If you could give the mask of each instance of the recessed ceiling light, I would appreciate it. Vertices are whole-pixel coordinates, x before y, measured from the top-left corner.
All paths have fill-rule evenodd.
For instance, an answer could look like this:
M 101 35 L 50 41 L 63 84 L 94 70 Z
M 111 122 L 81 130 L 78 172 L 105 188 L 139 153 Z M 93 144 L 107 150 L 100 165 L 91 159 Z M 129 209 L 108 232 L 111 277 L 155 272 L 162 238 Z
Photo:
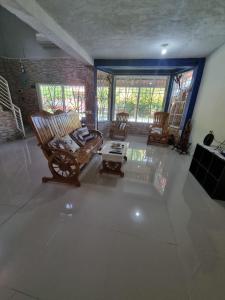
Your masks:
M 138 211 L 137 210 L 135 214 L 138 218 L 140 216 L 140 212 Z
M 161 47 L 161 55 L 165 55 L 167 52 L 167 50 L 168 44 L 162 44 Z
M 167 49 L 165 48 L 164 48 L 161 50 L 161 54 L 164 55 L 167 53 Z

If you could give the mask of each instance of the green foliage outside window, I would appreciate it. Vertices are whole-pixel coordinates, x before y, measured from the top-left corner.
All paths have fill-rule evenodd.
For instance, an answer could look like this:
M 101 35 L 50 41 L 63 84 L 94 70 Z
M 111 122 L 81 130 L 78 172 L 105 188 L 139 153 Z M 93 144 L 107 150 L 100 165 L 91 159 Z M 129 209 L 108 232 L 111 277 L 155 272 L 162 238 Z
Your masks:
M 40 94 L 40 98 L 42 105 L 42 109 L 51 113 L 54 113 L 56 110 L 67 111 L 73 110 L 79 113 L 80 117 L 84 116 L 85 110 L 86 99 L 85 94 L 85 86 L 83 85 L 70 86 L 70 85 L 41 84 L 39 87 Z
M 124 111 L 128 112 L 130 116 L 129 121 L 145 122 L 150 122 L 153 117 L 154 112 L 163 110 L 164 99 L 165 93 L 165 88 L 167 87 L 162 88 L 148 87 L 116 87 L 115 108 L 115 112 L 114 119 L 118 112 Z
M 98 108 L 98 120 L 100 121 L 104 121 L 108 120 L 109 104 L 109 87 L 107 86 L 98 86 L 97 89 Z

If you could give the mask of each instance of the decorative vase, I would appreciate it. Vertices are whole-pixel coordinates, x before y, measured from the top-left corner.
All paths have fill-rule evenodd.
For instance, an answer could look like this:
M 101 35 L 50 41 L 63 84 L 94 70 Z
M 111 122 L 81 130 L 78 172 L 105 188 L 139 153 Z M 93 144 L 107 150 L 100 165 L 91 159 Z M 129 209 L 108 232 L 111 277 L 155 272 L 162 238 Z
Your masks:
M 209 132 L 205 137 L 203 141 L 203 144 L 207 146 L 210 146 L 212 143 L 214 139 L 214 136 L 213 131 L 209 131 Z

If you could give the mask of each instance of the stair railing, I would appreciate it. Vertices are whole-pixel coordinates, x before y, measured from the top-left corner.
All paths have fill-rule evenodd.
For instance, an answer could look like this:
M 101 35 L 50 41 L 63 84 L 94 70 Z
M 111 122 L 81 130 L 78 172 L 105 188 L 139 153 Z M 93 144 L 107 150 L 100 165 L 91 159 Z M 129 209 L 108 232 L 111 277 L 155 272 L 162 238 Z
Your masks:
M 25 133 L 23 121 L 21 111 L 19 107 L 12 102 L 12 100 L 9 88 L 8 83 L 5 79 L 5 78 L 0 75 L 0 105 L 1 105 L 11 111 L 14 117 L 18 131 L 25 137 Z

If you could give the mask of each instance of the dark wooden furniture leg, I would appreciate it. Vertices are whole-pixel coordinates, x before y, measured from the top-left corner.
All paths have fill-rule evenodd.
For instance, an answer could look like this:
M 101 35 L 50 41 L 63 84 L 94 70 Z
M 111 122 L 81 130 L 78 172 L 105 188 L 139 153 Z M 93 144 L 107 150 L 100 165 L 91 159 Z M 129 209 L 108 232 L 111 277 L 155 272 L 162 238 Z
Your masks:
M 102 163 L 102 168 L 100 170 L 100 174 L 104 173 L 108 173 L 112 174 L 119 175 L 122 177 L 124 177 L 124 172 L 121 170 L 122 164 L 121 162 L 117 162 L 107 161 L 103 160 Z

